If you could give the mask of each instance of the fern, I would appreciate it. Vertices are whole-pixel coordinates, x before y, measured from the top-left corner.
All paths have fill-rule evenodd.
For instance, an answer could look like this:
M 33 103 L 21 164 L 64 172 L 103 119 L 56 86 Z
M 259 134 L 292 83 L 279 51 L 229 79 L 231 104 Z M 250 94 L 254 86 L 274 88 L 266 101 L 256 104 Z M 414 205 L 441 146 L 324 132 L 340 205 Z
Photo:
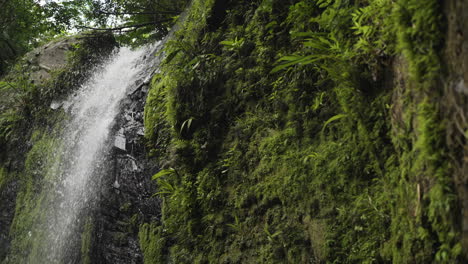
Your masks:
M 176 170 L 172 168 L 168 169 L 164 169 L 159 172 L 156 174 L 152 176 L 152 180 L 156 180 L 164 176 L 168 175 L 177 174 Z
M 318 0 L 317 3 L 318 7 L 323 8 L 325 8 L 329 6 L 333 3 L 333 0 Z
M 325 62 L 334 62 L 351 57 L 351 52 L 342 46 L 338 40 L 332 35 L 328 36 L 322 33 L 308 32 L 293 33 L 293 37 L 309 37 L 304 40 L 303 45 L 306 51 L 313 54 L 307 55 L 290 55 L 281 57 L 276 63 L 279 64 L 272 69 L 271 73 L 275 73 L 293 66 L 300 65 L 308 65 L 313 63 L 320 64 L 321 69 L 327 66 Z
M 339 114 L 337 115 L 336 115 L 327 120 L 324 124 L 322 129 L 322 133 L 329 124 L 337 120 L 347 117 L 347 115 L 345 114 Z
M 159 195 L 170 195 L 174 194 L 174 193 L 176 189 L 169 181 L 160 179 L 159 181 L 158 179 L 158 183 L 160 191 L 159 191 L 152 196 Z

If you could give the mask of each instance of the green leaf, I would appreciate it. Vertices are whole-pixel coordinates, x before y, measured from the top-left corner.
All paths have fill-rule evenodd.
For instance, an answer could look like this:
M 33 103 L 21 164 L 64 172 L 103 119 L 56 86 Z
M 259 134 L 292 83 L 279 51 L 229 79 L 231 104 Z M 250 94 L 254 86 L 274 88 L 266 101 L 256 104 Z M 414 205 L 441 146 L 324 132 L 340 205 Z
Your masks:
M 322 105 L 324 96 L 325 96 L 325 92 L 321 92 L 320 95 L 315 97 L 314 100 L 314 104 L 312 106 L 312 110 L 314 111 L 318 110 L 321 105 Z
M 322 127 L 322 132 L 324 131 L 328 124 L 330 124 L 330 123 L 343 118 L 347 117 L 347 115 L 345 114 L 339 114 L 337 115 L 336 115 L 327 120 L 324 124 L 323 129 Z
M 169 54 L 167 56 L 165 60 L 165 63 L 170 63 L 172 60 L 182 49 L 177 49 L 173 51 Z
M 220 43 L 221 45 L 230 46 L 234 45 L 234 43 L 236 42 L 227 40 L 225 41 L 221 41 Z
M 166 169 L 162 170 L 156 174 L 152 176 L 152 180 L 155 180 L 162 177 L 166 175 L 175 174 L 176 172 L 176 170 L 172 168 L 168 168 L 170 169 Z
M 271 73 L 275 73 L 284 69 L 292 66 L 298 64 L 306 65 L 316 61 L 321 58 L 314 55 L 310 55 L 308 56 L 285 56 L 279 59 L 278 62 L 281 61 L 290 61 L 287 63 L 281 64 L 277 66 L 272 69 Z
M 182 133 L 185 127 L 187 132 L 191 129 L 190 128 L 192 123 L 194 119 L 195 118 L 190 118 L 186 120 L 182 123 L 182 125 L 180 129 L 180 133 Z
M 325 35 L 325 34 L 314 32 L 295 32 L 291 33 L 291 36 L 294 37 L 307 37 L 314 38 L 320 35 Z

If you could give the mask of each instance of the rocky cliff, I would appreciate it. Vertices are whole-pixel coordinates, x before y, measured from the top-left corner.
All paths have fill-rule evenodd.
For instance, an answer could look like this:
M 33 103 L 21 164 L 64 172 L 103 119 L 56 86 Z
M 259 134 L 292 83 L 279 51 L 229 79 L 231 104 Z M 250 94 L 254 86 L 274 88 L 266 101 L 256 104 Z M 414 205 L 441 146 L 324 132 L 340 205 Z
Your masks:
M 3 201 L 0 205 L 1 216 L 0 221 L 0 258 L 3 263 L 21 263 L 23 258 L 28 255 L 32 244 L 42 242 L 29 239 L 33 225 L 42 216 L 44 208 L 40 207 L 40 192 L 45 186 L 45 167 L 53 148 L 58 146 L 53 143 L 59 132 L 58 128 L 66 116 L 57 102 L 74 91 L 90 73 L 97 64 L 111 54 L 117 44 L 111 34 L 92 34 L 58 39 L 26 54 L 11 70 L 9 74 L 3 77 L 0 83 L 1 88 L 0 125 L 0 146 L 1 150 L 0 159 L 0 197 Z
M 162 218 L 141 226 L 140 239 L 147 263 L 449 263 L 463 262 L 468 252 L 465 242 L 465 178 L 466 110 L 463 106 L 465 91 L 466 39 L 463 28 L 466 23 L 464 1 L 360 1 L 243 1 L 193 0 L 188 18 L 167 48 L 168 57 L 153 82 L 145 108 L 145 127 L 150 153 L 165 163 L 166 169 L 155 175 L 162 200 Z
M 466 39 L 468 1 L 371 0 L 361 1 L 264 0 L 260 1 L 193 0 L 164 49 L 165 56 L 151 80 L 141 79 L 128 94 L 113 129 L 113 149 L 103 167 L 100 197 L 89 207 L 82 230 L 74 239 L 79 246 L 70 257 L 70 263 L 462 263 L 468 259 L 468 236 L 466 160 L 468 45 Z M 104 45 L 73 40 L 52 43 L 29 54 L 1 85 L 14 85 L 22 89 L 4 89 L 13 96 L 2 96 L 0 127 L 0 199 L 0 257 L 7 263 L 19 263 L 33 242 L 28 240 L 28 230 L 39 211 L 35 209 L 38 191 L 41 187 L 48 150 L 55 147 L 52 132 L 65 117 L 56 103 L 86 77 L 87 63 L 102 46 L 108 53 L 114 42 L 104 37 Z M 71 67 L 62 59 L 70 48 L 73 52 Z M 21 78 L 22 67 L 30 73 Z
M 153 197 L 157 190 L 155 183 L 150 179 L 159 169 L 158 164 L 147 156 L 144 135 L 143 112 L 149 85 L 148 80 L 150 76 L 143 76 L 130 88 L 126 98 L 121 106 L 121 111 L 114 126 L 114 146 L 105 170 L 106 176 L 101 184 L 101 193 L 97 207 L 91 210 L 92 228 L 88 229 L 90 241 L 89 248 L 89 263 L 143 263 L 143 256 L 139 246 L 138 233 L 139 226 L 145 222 L 160 219 L 160 209 L 158 197 Z M 158 50 L 149 53 L 148 57 L 154 56 Z

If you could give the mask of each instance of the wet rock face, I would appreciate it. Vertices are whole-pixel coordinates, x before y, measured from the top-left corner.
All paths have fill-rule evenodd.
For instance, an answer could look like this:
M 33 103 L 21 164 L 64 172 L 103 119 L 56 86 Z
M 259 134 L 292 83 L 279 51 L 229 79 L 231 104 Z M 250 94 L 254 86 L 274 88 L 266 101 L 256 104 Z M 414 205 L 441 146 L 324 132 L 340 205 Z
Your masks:
M 158 171 L 154 164 L 147 159 L 143 142 L 144 129 L 143 122 L 143 110 L 146 96 L 148 89 L 147 85 L 140 85 L 132 89 L 123 106 L 122 110 L 118 118 L 113 141 L 113 152 L 109 161 L 109 170 L 102 185 L 101 197 L 97 211 L 94 217 L 96 223 L 92 263 L 105 263 L 120 264 L 144 263 L 138 240 L 138 227 L 143 222 L 147 222 L 150 218 L 159 216 L 159 201 L 151 196 L 156 192 L 154 184 L 151 180 L 151 176 Z
M 15 82 L 18 75 L 28 78 L 28 82 L 38 85 L 40 94 L 35 100 L 33 109 L 43 109 L 48 102 L 56 94 L 43 92 L 52 90 L 54 85 L 63 86 L 68 92 L 72 92 L 78 86 L 73 84 L 79 83 L 89 75 L 94 64 L 109 56 L 117 43 L 111 34 L 97 34 L 93 36 L 75 36 L 53 41 L 28 53 L 20 59 L 11 72 L 5 78 L 12 78 Z M 10 231 L 10 227 L 15 216 L 15 210 L 21 207 L 16 205 L 18 192 L 24 189 L 26 181 L 20 180 L 25 173 L 25 162 L 26 156 L 33 146 L 30 139 L 33 131 L 47 126 L 43 120 L 48 120 L 52 123 L 57 121 L 57 115 L 39 117 L 40 122 L 36 122 L 32 116 L 22 117 L 28 119 L 28 126 L 22 128 L 21 133 L 15 132 L 15 140 L 0 141 L 0 164 L 7 172 L 10 177 L 8 181 L 0 190 L 0 264 L 10 254 L 11 242 L 15 234 Z M 0 112 L 15 107 L 15 100 L 18 96 L 15 88 L 3 93 L 0 99 Z M 68 59 L 70 50 L 78 51 L 74 59 L 80 63 L 75 62 Z M 74 82 L 64 82 L 63 76 L 70 77 L 76 77 Z M 61 107 L 61 103 L 56 103 L 52 108 L 56 110 Z M 46 85 L 40 86 L 51 80 L 53 85 Z M 51 73 L 56 71 L 61 73 L 57 76 Z M 40 189 L 41 186 L 34 185 L 34 189 Z M 78 49 L 75 44 L 81 45 Z
M 444 1 L 446 18 L 445 40 L 444 53 L 442 59 L 447 68 L 448 75 L 444 81 L 444 96 L 441 102 L 444 120 L 447 120 L 446 128 L 447 138 L 447 144 L 453 153 L 459 154 L 451 158 L 454 160 L 454 181 L 458 194 L 460 206 L 460 211 L 452 213 L 460 215 L 460 220 L 459 224 L 462 230 L 461 237 L 461 243 L 463 250 L 463 256 L 465 260 L 468 259 L 468 142 L 465 134 L 468 129 L 468 124 L 466 120 L 468 119 L 468 0 L 463 0 L 459 1 Z
M 25 56 L 25 60 L 27 64 L 31 67 L 30 78 L 31 82 L 37 85 L 43 84 L 51 78 L 51 73 L 56 70 L 63 69 L 67 64 L 67 53 L 72 50 L 73 46 L 82 42 L 77 38 L 68 38 L 58 41 L 49 43 L 30 52 Z
M 10 240 L 8 234 L 8 228 L 4 228 L 9 226 L 13 217 L 15 210 L 15 204 L 17 189 L 18 187 L 16 182 L 11 182 L 13 183 L 7 185 L 4 189 L 0 189 L 0 198 L 2 198 L 0 205 L 0 261 L 5 258 L 8 252 L 10 244 Z

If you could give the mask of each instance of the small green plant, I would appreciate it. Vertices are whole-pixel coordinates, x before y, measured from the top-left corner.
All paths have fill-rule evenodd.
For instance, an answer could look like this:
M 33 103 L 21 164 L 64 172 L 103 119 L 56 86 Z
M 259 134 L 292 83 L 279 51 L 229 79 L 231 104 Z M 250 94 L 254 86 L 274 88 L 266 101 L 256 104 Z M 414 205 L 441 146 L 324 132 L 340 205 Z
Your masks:
M 240 38 L 240 39 L 236 37 L 234 40 L 229 40 L 221 41 L 220 44 L 224 46 L 229 48 L 229 50 L 234 51 L 236 51 L 240 49 L 244 43 L 245 42 L 244 38 Z
M 243 46 L 245 42 L 244 38 L 240 38 L 240 39 L 236 37 L 234 40 L 229 40 L 221 41 L 220 44 L 224 46 L 230 51 L 235 52 L 240 58 L 240 51 Z
M 171 184 L 168 180 L 160 179 L 158 181 L 159 191 L 154 195 L 173 195 L 176 189 L 173 184 Z
M 318 32 L 299 32 L 292 35 L 297 38 L 308 37 L 303 42 L 304 50 L 300 52 L 304 54 L 302 54 L 283 56 L 276 62 L 277 66 L 272 69 L 271 73 L 275 73 L 293 66 L 297 66 L 298 65 L 303 66 L 311 64 L 326 64 L 323 62 L 336 62 L 340 60 L 346 59 L 352 56 L 351 51 L 343 46 L 333 34 L 326 34 Z M 309 53 L 312 54 L 305 55 Z
M 232 224 L 228 224 L 226 225 L 234 230 L 234 231 L 239 232 L 241 231 L 241 222 L 240 222 L 238 217 L 236 215 L 235 218 L 235 222 Z
M 322 133 L 323 133 L 327 126 L 331 123 L 340 119 L 342 119 L 348 116 L 345 114 L 339 114 L 337 115 L 336 115 L 328 119 L 324 124 L 322 128 Z
M 171 195 L 175 192 L 176 188 L 175 187 L 170 181 L 170 179 L 163 179 L 164 176 L 174 175 L 178 175 L 177 171 L 173 168 L 168 168 L 170 169 L 164 169 L 157 173 L 157 174 L 153 175 L 152 180 L 157 180 L 159 189 L 159 191 L 153 195 Z
M 269 226 L 270 225 L 266 224 L 263 229 L 266 235 L 269 242 L 274 242 L 276 238 L 282 234 L 282 231 L 277 231 L 273 233 L 272 234 L 269 230 Z
M 0 94 L 5 95 L 0 101 L 3 104 L 0 108 L 0 138 L 4 138 L 5 140 L 9 140 L 13 133 L 18 133 L 17 129 L 21 121 L 25 120 L 29 114 L 29 109 L 32 108 L 35 102 L 33 102 L 33 94 L 35 87 L 26 80 L 26 77 L 20 75 L 14 82 L 10 81 L 0 81 Z
M 154 175 L 152 176 L 152 180 L 156 180 L 164 176 L 169 175 L 177 174 L 176 170 L 174 168 L 170 168 L 168 169 L 164 169 L 160 171 Z
M 325 92 L 321 92 L 319 95 L 314 98 L 314 102 L 311 108 L 313 111 L 317 111 L 320 107 L 321 106 L 322 106 L 324 98 L 326 93 Z
M 308 155 L 304 157 L 303 162 L 305 164 L 311 160 L 316 158 L 320 157 L 318 153 L 314 152 L 314 153 Z

